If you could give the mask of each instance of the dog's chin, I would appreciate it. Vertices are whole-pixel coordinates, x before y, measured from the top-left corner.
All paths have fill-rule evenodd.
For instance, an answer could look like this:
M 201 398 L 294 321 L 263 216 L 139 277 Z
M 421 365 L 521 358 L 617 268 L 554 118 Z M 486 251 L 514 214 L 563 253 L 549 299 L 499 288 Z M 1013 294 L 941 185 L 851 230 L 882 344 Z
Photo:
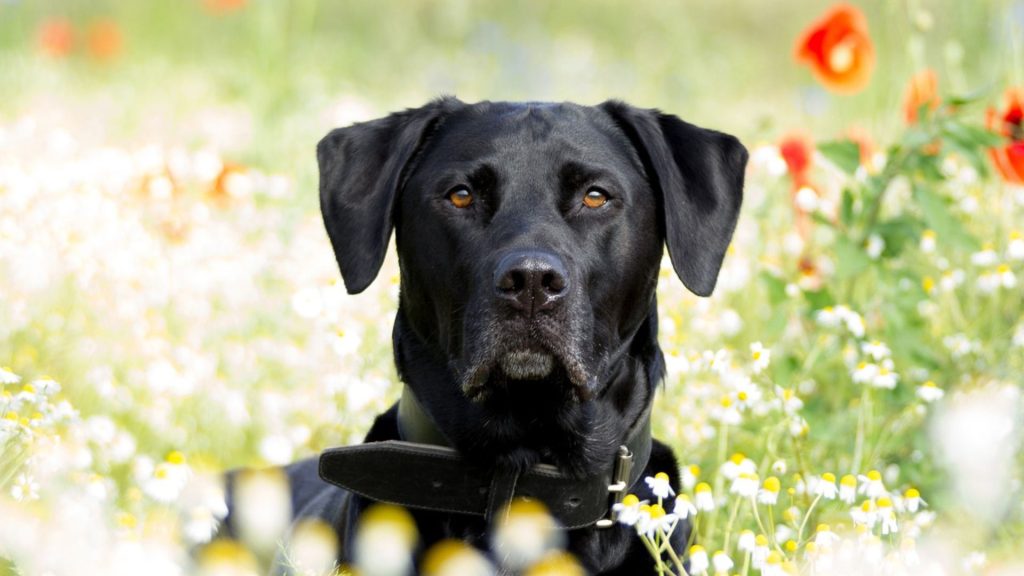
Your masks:
M 550 353 L 526 350 L 509 352 L 503 355 L 499 361 L 499 368 L 507 378 L 513 380 L 538 380 L 548 377 L 553 372 L 555 365 L 555 358 Z
M 571 361 L 565 361 L 561 356 L 545 350 L 525 349 L 506 352 L 467 371 L 461 388 L 467 397 L 476 402 L 497 398 L 510 398 L 540 394 L 564 397 L 577 402 L 589 398 L 593 380 L 580 365 Z

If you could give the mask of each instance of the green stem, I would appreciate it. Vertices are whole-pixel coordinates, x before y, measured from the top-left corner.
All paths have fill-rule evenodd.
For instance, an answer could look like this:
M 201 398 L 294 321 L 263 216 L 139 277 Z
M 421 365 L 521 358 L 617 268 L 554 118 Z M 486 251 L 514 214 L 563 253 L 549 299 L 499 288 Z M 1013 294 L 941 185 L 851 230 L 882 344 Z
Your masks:
M 670 544 L 667 548 L 668 553 L 680 575 L 681 576 L 689 576 L 686 570 L 682 561 Z
M 823 495 L 818 494 L 807 511 L 802 522 L 801 523 L 797 533 L 796 541 L 799 545 L 803 543 L 803 532 L 810 518 L 815 507 L 821 499 Z
M 740 505 L 742 501 L 739 497 L 734 502 L 725 531 L 724 543 L 722 550 L 728 553 L 732 530 L 738 511 Z
M 855 444 L 854 456 L 850 472 L 854 474 L 859 473 L 861 468 L 865 441 L 867 413 L 870 403 L 870 385 L 864 382 L 859 408 Z
M 720 424 L 719 439 L 716 463 L 724 463 L 727 458 L 729 425 L 723 422 Z M 724 478 L 721 474 L 716 474 L 714 484 L 713 496 L 717 497 L 722 494 Z M 710 539 L 715 533 L 718 516 L 715 512 L 711 518 L 705 537 Z

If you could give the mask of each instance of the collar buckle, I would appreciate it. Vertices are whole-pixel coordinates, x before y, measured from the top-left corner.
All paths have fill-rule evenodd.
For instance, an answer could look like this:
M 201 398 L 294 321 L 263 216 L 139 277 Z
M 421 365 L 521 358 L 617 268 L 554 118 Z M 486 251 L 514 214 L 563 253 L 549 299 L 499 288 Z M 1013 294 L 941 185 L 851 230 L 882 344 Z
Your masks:
M 629 486 L 634 459 L 634 455 L 627 446 L 621 445 L 619 449 L 615 462 L 612 478 L 612 483 L 608 486 L 609 502 L 607 516 L 597 521 L 595 525 L 598 528 L 608 528 L 614 525 L 618 515 L 614 509 L 615 505 L 621 503 Z

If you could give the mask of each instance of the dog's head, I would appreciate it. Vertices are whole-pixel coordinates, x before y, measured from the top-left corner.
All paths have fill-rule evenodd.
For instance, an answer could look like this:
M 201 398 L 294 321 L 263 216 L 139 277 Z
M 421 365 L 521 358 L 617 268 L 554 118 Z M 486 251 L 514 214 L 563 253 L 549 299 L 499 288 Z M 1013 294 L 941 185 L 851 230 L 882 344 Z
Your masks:
M 330 132 L 318 145 L 321 205 L 324 219 L 348 292 L 361 293 L 378 274 L 394 227 L 401 270 L 400 309 L 410 328 L 445 363 L 465 397 L 481 403 L 545 390 L 561 394 L 569 403 L 596 395 L 651 312 L 663 245 L 667 245 L 675 271 L 690 290 L 704 297 L 712 292 L 739 213 L 747 152 L 735 137 L 686 123 L 674 116 L 613 101 L 594 107 L 565 104 L 464 103 L 444 98 L 420 108 Z

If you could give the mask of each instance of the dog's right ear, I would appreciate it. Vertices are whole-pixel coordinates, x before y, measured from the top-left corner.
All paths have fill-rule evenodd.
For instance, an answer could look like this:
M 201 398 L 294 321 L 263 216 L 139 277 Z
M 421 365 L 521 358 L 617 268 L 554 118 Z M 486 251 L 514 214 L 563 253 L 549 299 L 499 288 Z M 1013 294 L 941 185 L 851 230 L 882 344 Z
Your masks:
M 392 215 L 398 191 L 411 160 L 443 114 L 461 104 L 453 98 L 443 98 L 419 108 L 392 114 L 383 118 L 333 130 L 320 141 L 317 147 L 321 212 L 347 291 L 351 294 L 361 293 L 374 280 L 384 260 L 394 222 Z

